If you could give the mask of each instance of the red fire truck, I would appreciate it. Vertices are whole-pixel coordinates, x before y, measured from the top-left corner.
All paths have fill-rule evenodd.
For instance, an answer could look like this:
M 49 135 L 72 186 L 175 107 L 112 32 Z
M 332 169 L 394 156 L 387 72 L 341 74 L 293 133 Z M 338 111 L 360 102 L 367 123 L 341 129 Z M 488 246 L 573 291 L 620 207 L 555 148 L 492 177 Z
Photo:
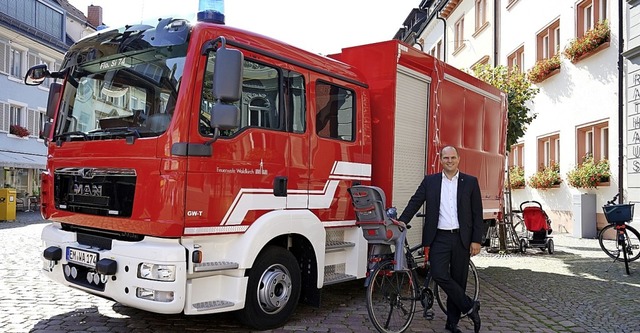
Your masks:
M 47 168 L 42 177 L 42 215 L 53 223 L 43 228 L 43 272 L 54 281 L 134 307 L 157 313 L 207 314 L 236 311 L 244 324 L 260 329 L 282 326 L 300 301 L 319 306 L 322 286 L 365 277 L 367 244 L 357 226 L 347 189 L 354 184 L 373 184 L 385 189 L 389 205 L 402 209 L 426 172 L 438 172 L 437 152 L 444 144 L 459 147 L 462 170 L 479 178 L 487 223 L 498 220 L 502 202 L 507 107 L 505 93 L 412 47 L 395 40 L 347 48 L 339 54 L 322 57 L 252 32 L 204 19 L 194 23 L 179 19 L 160 19 L 156 26 L 138 25 L 102 30 L 79 41 L 67 51 L 61 71 L 50 72 L 44 64 L 32 67 L 24 80 L 33 86 L 52 78 L 47 115 L 51 118 L 44 130 L 48 152 Z M 414 244 L 420 242 L 420 227 L 408 239 Z

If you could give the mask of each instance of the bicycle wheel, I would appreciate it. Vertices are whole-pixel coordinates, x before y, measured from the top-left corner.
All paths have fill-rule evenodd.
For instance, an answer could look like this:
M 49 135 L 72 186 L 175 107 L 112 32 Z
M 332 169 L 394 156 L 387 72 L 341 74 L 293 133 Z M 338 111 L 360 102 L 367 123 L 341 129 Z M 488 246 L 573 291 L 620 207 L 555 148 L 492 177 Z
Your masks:
M 467 279 L 466 294 L 474 300 L 472 301 L 477 301 L 479 296 L 479 280 L 477 270 L 475 266 L 472 261 L 469 261 L 469 274 Z M 446 314 L 447 293 L 436 285 L 435 285 L 434 289 L 434 293 L 436 297 L 437 302 L 442 311 Z M 467 315 L 462 313 L 461 317 L 465 317 Z
M 622 246 L 617 239 L 617 231 L 614 224 L 609 224 L 600 231 L 598 238 L 601 249 L 610 257 L 619 261 L 624 261 L 624 257 L 620 251 L 622 250 Z M 634 228 L 627 225 L 625 229 L 624 238 L 625 236 L 625 248 L 628 259 L 626 260 L 629 262 L 637 260 L 640 256 L 640 233 Z M 605 233 L 609 233 L 609 236 L 614 235 L 612 239 L 605 239 Z M 614 231 L 612 233 L 608 230 Z
M 526 226 L 524 220 L 520 214 L 516 214 L 514 213 L 512 217 L 512 221 L 514 230 L 516 233 L 518 237 L 524 237 L 526 232 L 527 232 Z
M 403 332 L 408 328 L 413 318 L 415 312 L 417 297 L 417 289 L 414 281 L 411 275 L 411 271 L 394 271 L 394 265 L 392 261 L 388 260 L 380 263 L 372 274 L 370 283 L 367 288 L 366 295 L 366 304 L 370 319 L 375 327 L 380 332 Z

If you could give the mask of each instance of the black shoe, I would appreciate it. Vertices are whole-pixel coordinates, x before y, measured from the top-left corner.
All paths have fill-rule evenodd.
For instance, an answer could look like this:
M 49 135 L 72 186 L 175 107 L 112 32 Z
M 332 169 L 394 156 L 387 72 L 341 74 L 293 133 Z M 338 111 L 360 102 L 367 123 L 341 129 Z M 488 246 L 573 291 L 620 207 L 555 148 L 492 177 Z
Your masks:
M 480 303 L 479 301 L 475 301 L 473 304 L 471 311 L 468 313 L 468 317 L 472 320 L 474 327 L 474 332 L 477 333 L 480 331 L 481 325 L 481 320 L 479 315 Z
M 453 324 L 449 322 L 448 321 L 445 325 L 445 329 L 453 333 L 462 333 L 462 332 L 458 327 L 458 326 Z

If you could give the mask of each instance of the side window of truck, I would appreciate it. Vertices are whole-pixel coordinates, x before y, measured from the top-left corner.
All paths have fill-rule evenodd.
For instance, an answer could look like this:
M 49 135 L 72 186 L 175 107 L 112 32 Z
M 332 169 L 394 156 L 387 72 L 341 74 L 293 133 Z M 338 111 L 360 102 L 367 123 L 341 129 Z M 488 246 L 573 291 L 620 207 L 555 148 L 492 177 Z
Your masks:
M 240 101 L 236 103 L 240 110 L 240 128 L 229 131 L 221 131 L 221 137 L 229 137 L 247 127 L 256 127 L 277 130 L 286 130 L 296 132 L 304 132 L 306 126 L 304 117 L 305 103 L 304 79 L 301 74 L 272 67 L 245 59 L 244 68 L 242 95 Z M 200 115 L 199 130 L 202 135 L 212 135 L 213 131 L 210 126 L 210 111 L 215 101 L 211 93 L 212 81 L 214 67 L 215 53 L 211 52 L 207 63 L 203 85 Z M 285 111 L 290 116 L 285 117 Z
M 322 137 L 346 141 L 353 141 L 355 130 L 355 103 L 353 91 L 348 89 L 324 82 L 316 82 L 316 133 Z

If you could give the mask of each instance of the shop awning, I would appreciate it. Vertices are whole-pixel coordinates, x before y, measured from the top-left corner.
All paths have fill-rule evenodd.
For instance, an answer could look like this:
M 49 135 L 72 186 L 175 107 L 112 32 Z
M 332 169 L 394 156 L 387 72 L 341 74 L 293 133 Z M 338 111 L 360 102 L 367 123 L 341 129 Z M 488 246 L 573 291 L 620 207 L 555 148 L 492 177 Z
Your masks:
M 0 167 L 12 167 L 32 169 L 45 169 L 46 165 L 46 156 L 30 154 L 10 152 L 4 151 L 0 151 Z

